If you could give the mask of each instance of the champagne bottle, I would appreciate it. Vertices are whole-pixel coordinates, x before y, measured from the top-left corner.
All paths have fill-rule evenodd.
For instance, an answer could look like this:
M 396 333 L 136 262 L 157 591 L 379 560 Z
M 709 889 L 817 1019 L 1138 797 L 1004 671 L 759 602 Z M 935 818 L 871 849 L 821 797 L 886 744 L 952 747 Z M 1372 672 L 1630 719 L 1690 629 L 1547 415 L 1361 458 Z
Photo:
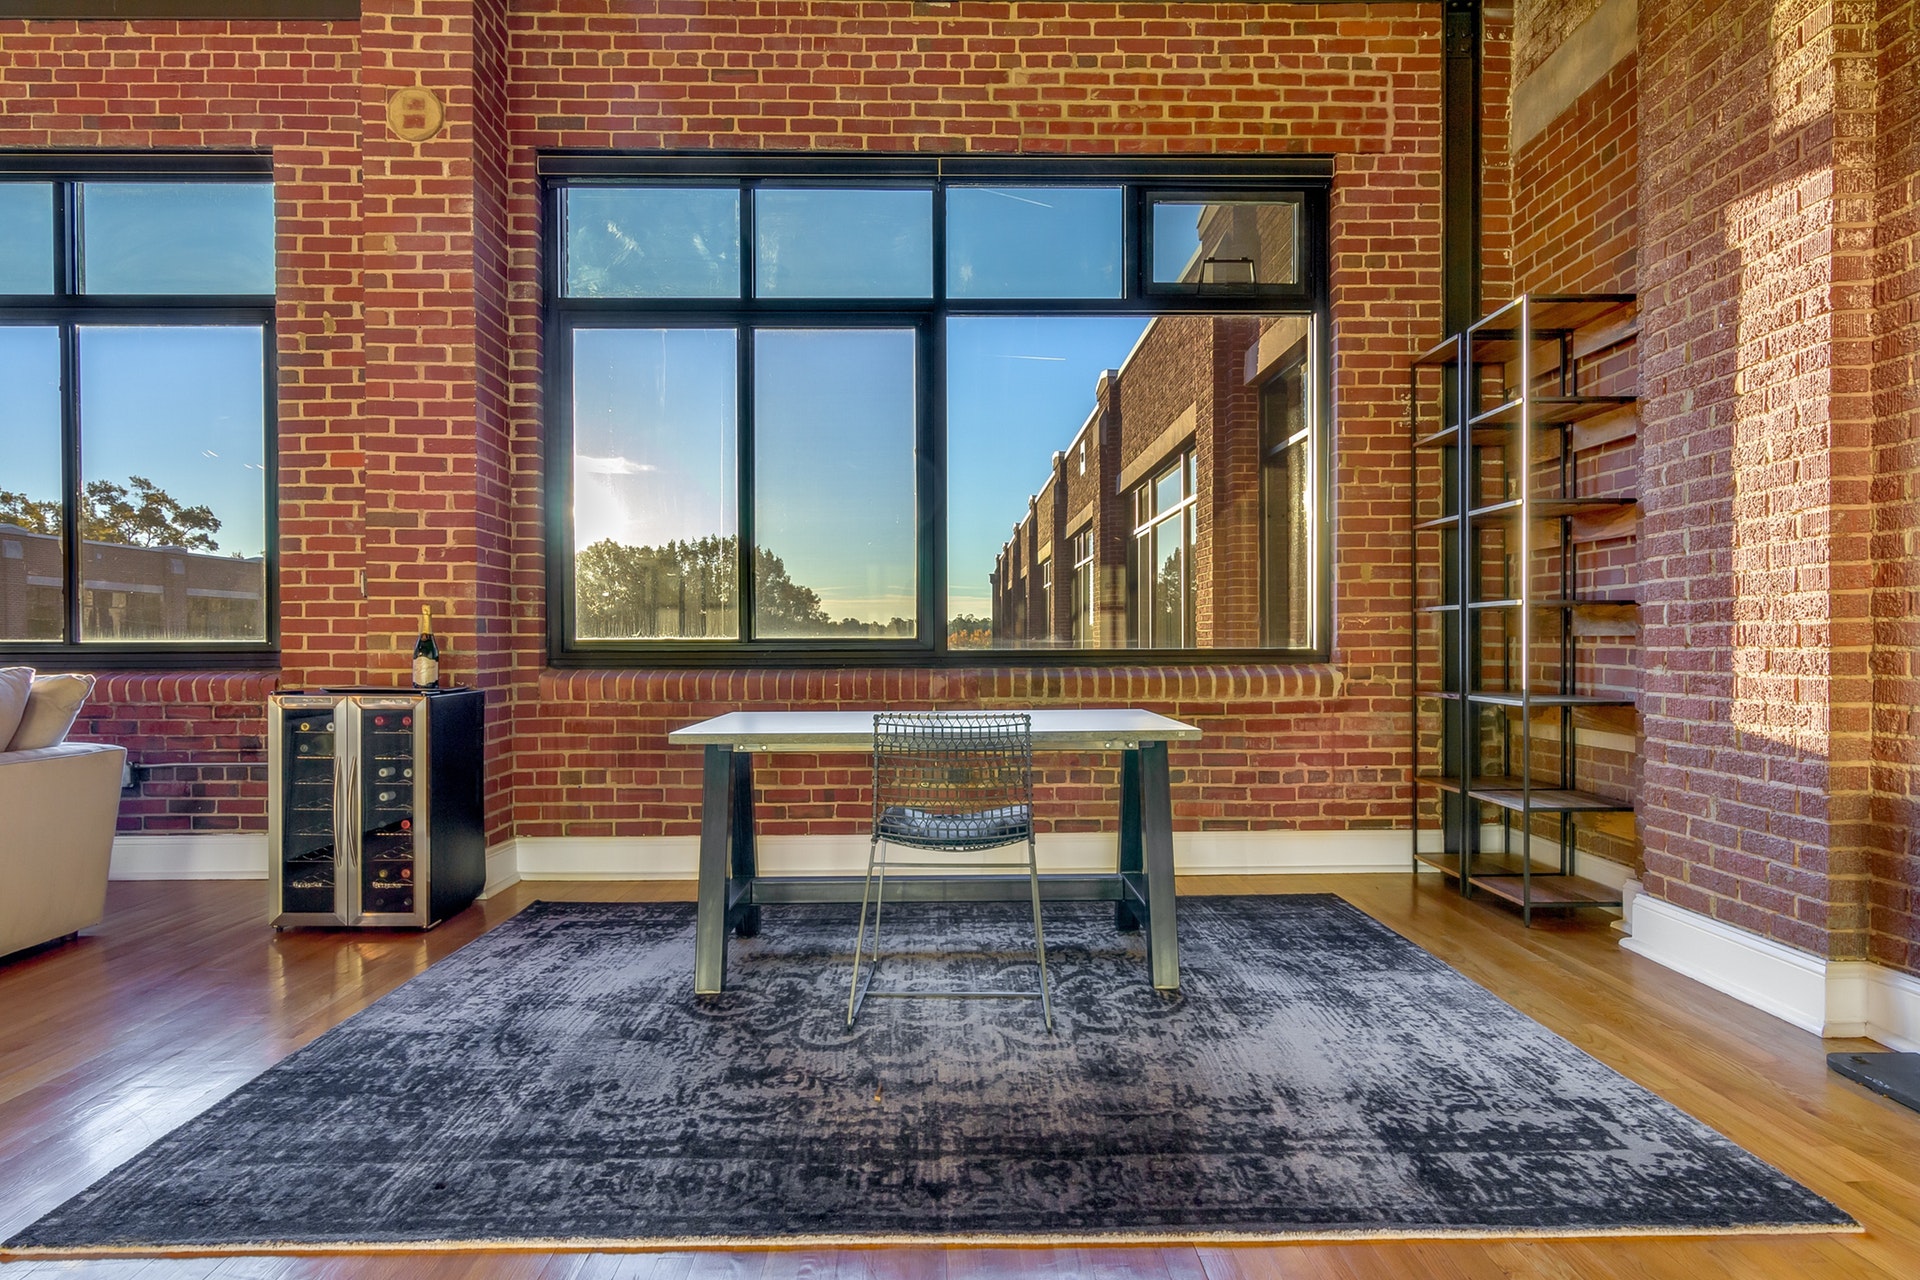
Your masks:
M 412 656 L 412 683 L 417 688 L 437 688 L 439 684 L 439 656 L 433 634 L 429 606 L 422 606 L 420 632 Z

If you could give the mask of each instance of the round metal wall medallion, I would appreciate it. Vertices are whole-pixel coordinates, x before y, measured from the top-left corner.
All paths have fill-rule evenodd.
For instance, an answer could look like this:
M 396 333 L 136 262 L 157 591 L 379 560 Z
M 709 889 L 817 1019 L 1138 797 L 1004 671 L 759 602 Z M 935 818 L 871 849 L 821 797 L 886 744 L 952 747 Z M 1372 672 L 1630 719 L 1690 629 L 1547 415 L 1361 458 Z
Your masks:
M 416 86 L 398 90 L 389 96 L 387 107 L 387 118 L 391 131 L 402 140 L 417 142 L 428 140 L 439 133 L 445 122 L 445 110 L 441 101 L 430 89 Z

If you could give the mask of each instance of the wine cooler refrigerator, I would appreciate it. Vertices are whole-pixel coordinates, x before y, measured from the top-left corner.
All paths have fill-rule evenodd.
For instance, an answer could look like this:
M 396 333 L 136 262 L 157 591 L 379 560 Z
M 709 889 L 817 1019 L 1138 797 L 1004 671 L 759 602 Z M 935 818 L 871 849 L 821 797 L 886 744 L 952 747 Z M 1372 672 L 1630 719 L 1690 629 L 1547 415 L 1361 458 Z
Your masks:
M 419 691 L 391 689 L 276 694 L 269 703 L 271 922 L 274 926 L 430 927 L 472 903 L 486 876 L 482 796 L 484 697 L 478 690 Z

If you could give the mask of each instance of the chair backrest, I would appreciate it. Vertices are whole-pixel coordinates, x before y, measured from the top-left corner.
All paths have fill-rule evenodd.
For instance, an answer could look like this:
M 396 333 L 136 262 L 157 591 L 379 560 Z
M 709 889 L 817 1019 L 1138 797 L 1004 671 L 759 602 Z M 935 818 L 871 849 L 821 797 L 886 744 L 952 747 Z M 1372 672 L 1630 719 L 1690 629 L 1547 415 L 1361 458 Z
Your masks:
M 1032 825 L 1032 741 L 1030 716 L 1024 713 L 990 712 L 876 713 L 873 756 L 873 822 L 895 842 L 954 849 L 981 847 L 1025 838 Z

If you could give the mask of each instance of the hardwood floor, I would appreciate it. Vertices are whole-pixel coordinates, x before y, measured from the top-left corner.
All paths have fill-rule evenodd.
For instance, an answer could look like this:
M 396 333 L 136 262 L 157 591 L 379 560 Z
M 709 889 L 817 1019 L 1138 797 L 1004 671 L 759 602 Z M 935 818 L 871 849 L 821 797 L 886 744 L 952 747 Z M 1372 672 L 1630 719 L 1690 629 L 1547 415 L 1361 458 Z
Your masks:
M 1520 928 L 1516 915 L 1460 899 L 1425 876 L 1268 877 L 1183 879 L 1181 892 L 1337 892 L 1608 1064 L 1660 1094 L 1838 1204 L 1864 1223 L 1865 1234 L 1217 1247 L 776 1250 L 572 1255 L 523 1253 L 34 1261 L 0 1264 L 0 1280 L 59 1276 L 177 1278 L 500 1278 L 504 1280 L 691 1280 L 818 1277 L 979 1280 L 995 1277 L 1155 1277 L 1167 1280 L 1363 1280 L 1368 1277 L 1629 1277 L 1635 1279 L 1920 1277 L 1920 1116 L 1829 1074 L 1823 1054 L 1867 1042 L 1824 1042 L 1621 950 L 1599 917 Z M 262 882 L 114 882 L 106 920 L 77 941 L 0 963 L 0 1239 L 17 1230 L 280 1058 L 535 899 L 658 899 L 690 896 L 687 883 L 523 883 L 428 934 L 271 932 Z

